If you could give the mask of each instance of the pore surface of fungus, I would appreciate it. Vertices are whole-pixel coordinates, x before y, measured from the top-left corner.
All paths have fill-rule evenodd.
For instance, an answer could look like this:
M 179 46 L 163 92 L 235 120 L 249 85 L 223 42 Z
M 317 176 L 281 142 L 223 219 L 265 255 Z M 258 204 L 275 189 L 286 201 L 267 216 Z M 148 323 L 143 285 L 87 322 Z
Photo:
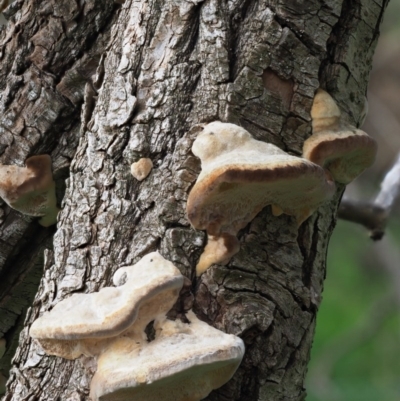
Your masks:
M 11 165 L 4 165 L 0 164 L 0 195 L 9 206 L 26 215 L 43 217 L 39 221 L 40 224 L 46 227 L 56 223 L 57 215 L 59 210 L 56 204 L 55 184 L 52 174 L 52 165 L 50 155 L 38 155 L 30 157 L 26 161 L 26 167 L 22 167 Z
M 206 230 L 209 236 L 213 236 L 212 241 L 218 241 L 218 237 L 222 235 L 236 236 L 237 232 L 248 224 L 265 206 L 271 205 L 275 216 L 283 213 L 294 216 L 299 224 L 303 221 L 324 202 L 331 198 L 335 189 L 334 183 L 328 179 L 324 170 L 319 166 L 305 159 L 292 156 L 273 145 L 256 140 L 245 130 L 237 125 L 219 122 L 214 122 L 207 125 L 193 143 L 192 152 L 201 159 L 202 170 L 188 198 L 187 207 L 187 215 L 192 225 L 198 229 Z M 203 255 L 203 260 L 209 260 L 210 264 L 203 263 L 197 270 L 198 275 L 212 263 L 228 258 L 219 253 L 213 260 L 213 255 Z M 209 249 L 222 249 L 215 246 L 209 246 Z
M 147 158 L 141 158 L 141 159 L 131 165 L 131 173 L 133 177 L 140 181 L 144 180 L 150 173 L 153 167 L 153 164 L 151 159 Z
M 244 353 L 244 345 L 242 340 L 235 336 L 226 334 L 197 319 L 193 313 L 189 311 L 188 316 L 190 323 L 186 324 L 179 321 L 174 322 L 166 320 L 156 325 L 156 338 L 145 346 L 139 348 L 130 338 L 121 338 L 105 351 L 98 360 L 98 368 L 91 384 L 91 396 L 94 401 L 125 401 L 129 400 L 142 401 L 156 400 L 161 401 L 197 401 L 203 399 L 213 390 L 221 386 L 231 378 L 239 365 Z
M 334 180 L 340 183 L 347 184 L 353 180 L 367 168 L 372 165 L 375 159 L 377 148 L 376 142 L 363 131 L 342 123 L 340 117 L 340 110 L 331 96 L 324 90 L 318 89 L 315 95 L 311 112 L 313 132 L 313 135 L 304 142 L 303 149 L 303 156 L 307 159 L 329 170 Z
M 46 353 L 70 359 L 75 359 L 81 355 L 94 356 L 102 352 L 108 345 L 111 339 L 122 334 L 131 336 L 135 341 L 139 342 L 146 338 L 144 331 L 147 324 L 159 316 L 163 317 L 171 308 L 178 298 L 179 292 L 183 285 L 184 278 L 173 264 L 165 259 L 156 251 L 147 255 L 134 265 L 118 269 L 114 276 L 114 283 L 121 284 L 117 287 L 106 287 L 96 293 L 88 294 L 75 294 L 59 303 L 49 312 L 44 313 L 41 317 L 34 322 L 30 330 L 30 335 L 38 340 Z

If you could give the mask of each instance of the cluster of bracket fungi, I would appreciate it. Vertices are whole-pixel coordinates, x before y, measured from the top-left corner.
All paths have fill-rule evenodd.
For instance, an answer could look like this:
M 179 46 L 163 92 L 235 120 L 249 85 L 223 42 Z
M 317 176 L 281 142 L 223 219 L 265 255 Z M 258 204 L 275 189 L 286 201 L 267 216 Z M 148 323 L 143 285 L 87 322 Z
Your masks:
M 75 294 L 57 304 L 50 312 L 46 312 L 32 324 L 30 333 L 48 354 L 74 360 L 84 354 L 97 360 L 97 369 L 91 383 L 90 394 L 93 400 L 128 400 L 198 401 L 229 380 L 239 365 L 244 353 L 244 344 L 240 338 L 226 334 L 197 319 L 192 311 L 187 314 L 188 323 L 168 320 L 166 315 L 178 298 L 184 278 L 173 264 L 156 252 L 145 256 L 133 266 L 119 268 L 113 278 L 115 287 L 107 287 L 90 294 Z M 201 161 L 202 170 L 188 197 L 187 216 L 193 227 L 207 232 L 208 241 L 196 267 L 197 276 L 213 264 L 224 264 L 239 251 L 240 245 L 237 235 L 265 206 L 270 205 L 275 216 L 283 213 L 294 217 L 299 225 L 320 206 L 331 199 L 336 189 L 336 183 L 347 184 L 373 163 L 376 152 L 376 142 L 365 133 L 342 122 L 339 108 L 328 93 L 320 89 L 316 93 L 311 111 L 313 135 L 304 142 L 302 157 L 292 156 L 271 144 L 256 140 L 244 129 L 234 124 L 215 122 L 209 123 L 193 142 L 192 151 Z M 50 156 L 43 155 L 27 158 L 26 168 L 0 165 L 0 196 L 12 207 L 28 215 L 40 216 L 42 225 L 55 224 L 57 211 Z M 151 159 L 141 159 L 130 167 L 132 174 L 139 182 L 147 177 L 153 166 Z M 155 333 L 154 339 L 148 340 L 145 329 L 152 321 Z
M 330 95 L 320 88 L 316 93 L 311 111 L 313 134 L 303 144 L 303 157 L 291 156 L 274 145 L 256 140 L 244 129 L 236 125 L 218 122 L 208 124 L 194 142 L 192 152 L 201 159 L 202 170 L 188 198 L 187 207 L 187 215 L 192 225 L 197 229 L 206 230 L 208 235 L 208 242 L 196 268 L 198 276 L 214 263 L 224 264 L 239 251 L 239 242 L 236 236 L 239 230 L 243 228 L 267 205 L 271 205 L 273 215 L 278 216 L 283 213 L 295 217 L 299 226 L 305 220 L 322 204 L 331 199 L 336 189 L 336 183 L 348 184 L 374 162 L 377 148 L 376 142 L 363 131 L 342 123 L 340 110 Z
M 145 256 L 133 266 L 119 268 L 113 277 L 114 287 L 106 287 L 96 293 L 76 294 L 60 302 L 49 312 L 45 313 L 31 325 L 30 335 L 37 339 L 47 354 L 73 359 L 83 355 L 97 358 L 97 370 L 91 381 L 90 396 L 94 401 L 136 400 L 195 401 L 203 399 L 214 389 L 219 387 L 230 379 L 239 365 L 244 353 L 244 344 L 240 338 L 220 331 L 199 320 L 191 311 L 187 315 L 188 323 L 168 320 L 165 315 L 177 301 L 184 279 L 177 268 L 158 253 L 154 252 Z M 155 332 L 154 340 L 149 341 L 144 330 L 152 321 Z

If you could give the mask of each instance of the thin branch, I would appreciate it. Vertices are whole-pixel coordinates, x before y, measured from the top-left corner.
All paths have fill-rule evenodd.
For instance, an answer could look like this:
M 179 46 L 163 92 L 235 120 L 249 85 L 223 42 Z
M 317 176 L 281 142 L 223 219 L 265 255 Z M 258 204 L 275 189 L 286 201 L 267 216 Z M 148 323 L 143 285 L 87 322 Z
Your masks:
M 383 237 L 387 222 L 394 204 L 400 195 L 400 152 L 396 161 L 392 167 L 385 176 L 381 184 L 379 193 L 372 202 L 361 202 L 344 198 L 341 203 L 338 213 L 338 217 L 342 219 L 360 224 L 370 230 L 370 237 L 374 240 L 379 240 Z
M 360 224 L 367 228 L 370 232 L 370 237 L 374 240 L 380 240 L 383 236 L 387 218 L 385 209 L 371 203 L 357 201 L 344 198 L 341 202 L 338 213 L 338 218 L 351 222 Z
M 400 154 L 399 152 L 396 162 L 386 175 L 384 179 L 381 184 L 381 189 L 374 201 L 374 205 L 376 205 L 383 208 L 389 212 L 392 208 L 394 203 L 399 196 L 400 192 Z

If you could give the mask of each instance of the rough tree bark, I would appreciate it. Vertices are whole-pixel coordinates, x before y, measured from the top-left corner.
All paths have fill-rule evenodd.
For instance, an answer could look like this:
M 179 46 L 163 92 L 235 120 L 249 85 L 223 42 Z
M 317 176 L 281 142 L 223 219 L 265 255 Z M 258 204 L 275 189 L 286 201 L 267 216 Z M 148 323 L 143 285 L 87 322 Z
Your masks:
M 321 85 L 335 97 L 349 121 L 356 125 L 362 112 L 373 52 L 378 38 L 380 23 L 388 0 L 328 0 L 126 0 L 122 7 L 110 0 L 17 0 L 8 10 L 9 23 L 0 35 L 0 82 L 2 119 L 0 127 L 0 162 L 21 165 L 29 154 L 51 153 L 63 203 L 57 230 L 40 228 L 37 223 L 2 205 L 0 233 L 0 336 L 7 338 L 7 352 L 0 368 L 6 375 L 26 308 L 34 301 L 25 318 L 4 400 L 88 400 L 88 386 L 94 367 L 88 357 L 73 361 L 47 357 L 28 335 L 30 325 L 40 314 L 73 292 L 92 292 L 111 284 L 111 276 L 119 267 L 131 264 L 155 249 L 172 262 L 193 282 L 174 309 L 175 316 L 193 306 L 199 317 L 220 329 L 243 337 L 247 351 L 240 369 L 228 384 L 208 396 L 207 401 L 304 400 L 304 381 L 325 274 L 326 252 L 343 186 L 339 188 L 334 200 L 318 209 L 298 230 L 294 219 L 287 216 L 273 217 L 268 206 L 240 234 L 241 250 L 227 266 L 214 266 L 196 280 L 193 269 L 205 243 L 205 234 L 191 228 L 185 216 L 185 202 L 199 170 L 199 162 L 189 151 L 199 123 L 221 120 L 240 124 L 258 139 L 270 142 L 298 156 L 304 140 L 311 134 L 309 113 L 314 92 Z M 150 176 L 140 184 L 130 176 L 130 164 L 141 157 L 151 157 L 155 166 Z M 34 300 L 45 247 L 44 273 Z M 64 197 L 61 183 L 69 173 Z M 54 251 L 49 245 L 54 232 Z

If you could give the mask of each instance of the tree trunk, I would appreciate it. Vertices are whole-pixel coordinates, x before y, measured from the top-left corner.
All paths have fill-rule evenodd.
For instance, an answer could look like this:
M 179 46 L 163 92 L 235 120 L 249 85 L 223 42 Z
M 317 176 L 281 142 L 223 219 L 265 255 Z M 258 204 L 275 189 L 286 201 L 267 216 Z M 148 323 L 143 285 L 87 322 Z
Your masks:
M 333 201 L 319 208 L 298 230 L 295 219 L 288 216 L 273 217 L 268 206 L 240 233 L 241 251 L 225 266 L 214 266 L 197 279 L 193 270 L 205 244 L 205 234 L 190 227 L 185 214 L 186 199 L 201 167 L 190 151 L 198 124 L 218 120 L 239 124 L 260 140 L 270 142 L 293 154 L 300 155 L 303 141 L 312 133 L 309 113 L 315 90 L 321 85 L 332 94 L 351 123 L 358 124 L 364 106 L 367 83 L 386 0 L 371 1 L 215 0 L 126 0 L 121 8 L 109 0 L 56 1 L 18 0 L 10 8 L 8 25 L 0 36 L 1 56 L 0 86 L 2 90 L 1 163 L 22 165 L 29 154 L 51 153 L 55 172 L 60 182 L 69 173 L 52 252 L 48 244 L 54 229 L 46 229 L 3 206 L 0 259 L 0 335 L 6 338 L 9 359 L 25 307 L 32 302 L 43 248 L 49 248 L 45 253 L 45 271 L 32 306 L 27 314 L 7 386 L 6 400 L 88 400 L 88 385 L 94 370 L 93 361 L 82 357 L 74 362 L 47 356 L 28 334 L 30 325 L 37 317 L 73 292 L 93 292 L 111 284 L 111 276 L 119 267 L 132 264 L 147 253 L 157 250 L 192 281 L 191 292 L 186 291 L 174 312 L 181 313 L 192 307 L 198 316 L 219 329 L 242 337 L 246 345 L 246 357 L 232 380 L 206 398 L 213 401 L 304 400 L 304 381 L 325 274 L 326 252 L 343 186 L 339 188 Z M 139 183 L 130 174 L 130 164 L 142 157 L 151 157 L 154 167 L 148 178 Z M 85 102 L 79 115 L 84 93 Z

